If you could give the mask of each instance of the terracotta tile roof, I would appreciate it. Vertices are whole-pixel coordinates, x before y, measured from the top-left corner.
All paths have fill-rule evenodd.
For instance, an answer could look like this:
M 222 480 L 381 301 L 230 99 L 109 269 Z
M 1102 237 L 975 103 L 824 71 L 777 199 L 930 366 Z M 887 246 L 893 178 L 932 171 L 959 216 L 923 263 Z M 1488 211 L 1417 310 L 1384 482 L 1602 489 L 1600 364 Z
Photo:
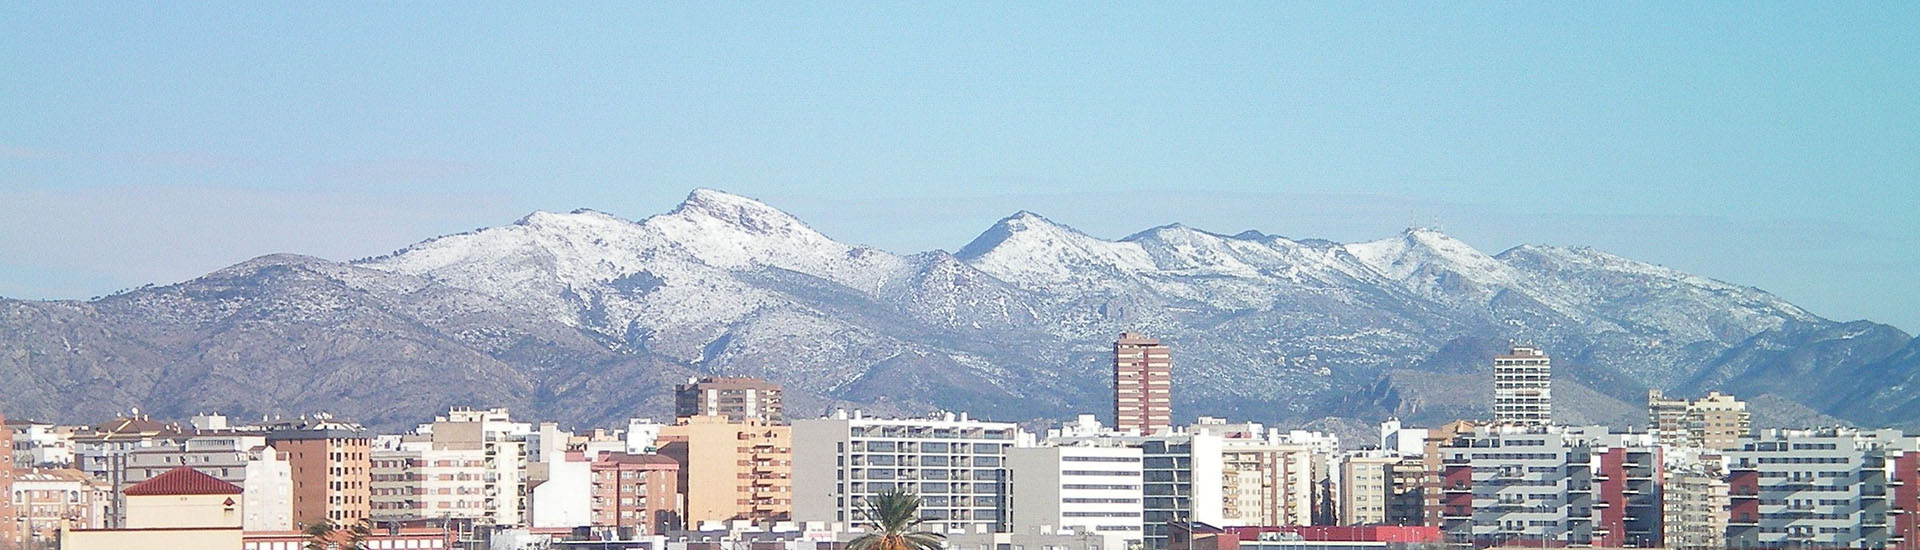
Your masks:
M 211 476 L 187 466 L 180 466 L 145 481 L 126 488 L 124 494 L 130 496 L 157 495 L 192 495 L 243 494 L 243 488 Z

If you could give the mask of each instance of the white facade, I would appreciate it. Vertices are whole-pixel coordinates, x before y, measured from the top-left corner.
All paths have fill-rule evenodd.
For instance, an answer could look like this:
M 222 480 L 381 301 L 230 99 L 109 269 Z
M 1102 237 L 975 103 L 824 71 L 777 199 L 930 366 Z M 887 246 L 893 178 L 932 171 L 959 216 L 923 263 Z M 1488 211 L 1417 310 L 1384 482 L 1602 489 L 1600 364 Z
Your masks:
M 1531 425 L 1545 425 L 1551 423 L 1551 360 L 1543 350 L 1529 346 L 1513 346 L 1508 354 L 1494 357 L 1493 366 L 1494 392 L 1494 416 L 1496 424 Z
M 855 414 L 793 422 L 793 516 L 796 521 L 843 522 L 860 529 L 865 523 L 859 512 L 867 497 L 897 487 L 918 493 L 924 501 L 920 512 L 926 529 L 949 532 L 985 533 L 1002 530 L 1006 524 L 1009 492 L 1005 478 L 1006 456 L 1017 440 L 1019 430 L 1015 424 L 968 420 L 965 415 L 923 419 L 888 419 L 868 418 Z
M 577 452 L 564 452 L 550 455 L 554 459 L 543 463 L 546 468 L 546 479 L 533 487 L 530 501 L 531 526 L 537 528 L 567 528 L 591 525 L 593 521 L 592 512 L 592 477 L 590 456 Z
M 292 466 L 285 455 L 270 446 L 261 446 L 249 450 L 249 460 L 245 467 L 245 480 L 239 484 L 243 487 L 243 529 L 251 531 L 281 531 L 294 529 L 293 512 Z
M 6 427 L 13 430 L 13 438 L 15 467 L 23 469 L 38 468 L 64 468 L 73 467 L 75 458 L 71 429 L 50 424 L 38 423 L 10 424 Z
M 1725 464 L 1729 471 L 1730 513 L 1727 543 L 1730 547 L 1784 546 L 1850 548 L 1880 548 L 1888 545 L 1895 512 L 1892 466 L 1898 454 L 1917 450 L 1917 438 L 1902 435 L 1898 430 L 1867 431 L 1842 428 L 1814 430 L 1768 430 L 1758 436 L 1742 439 L 1737 449 L 1725 452 Z
M 1104 550 L 1126 550 L 1130 543 L 1141 542 L 1143 530 L 1142 455 L 1140 448 L 1120 446 L 1061 446 L 1051 447 L 1016 448 L 1009 451 L 1012 528 L 1017 534 L 1063 528 L 1075 528 L 1101 535 Z

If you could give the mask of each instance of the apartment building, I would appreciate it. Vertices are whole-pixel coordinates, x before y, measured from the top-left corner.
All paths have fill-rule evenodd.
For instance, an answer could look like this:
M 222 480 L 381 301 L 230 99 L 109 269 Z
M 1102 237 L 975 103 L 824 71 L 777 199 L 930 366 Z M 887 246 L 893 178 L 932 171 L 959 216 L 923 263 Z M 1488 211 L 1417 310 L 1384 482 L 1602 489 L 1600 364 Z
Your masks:
M 1898 430 L 1859 430 L 1844 427 L 1809 430 L 1769 430 L 1742 440 L 1738 448 L 1725 453 L 1730 504 L 1726 542 L 1732 548 L 1788 547 L 1855 548 L 1887 548 L 1904 543 L 1897 528 L 1903 510 L 1912 506 L 1896 501 L 1911 474 L 1905 474 L 1896 468 L 1918 450 L 1916 438 L 1902 435 Z
M 1158 340 L 1138 333 L 1124 332 L 1114 343 L 1113 382 L 1116 430 L 1150 436 L 1171 426 L 1171 361 L 1169 347 Z
M 1545 425 L 1551 422 L 1552 415 L 1551 378 L 1551 361 L 1545 351 L 1535 347 L 1518 345 L 1512 347 L 1507 354 L 1496 356 L 1493 361 L 1494 418 L 1496 424 L 1527 425 Z
M 1142 456 L 1142 548 L 1157 550 L 1170 548 L 1170 521 L 1199 521 L 1220 524 L 1226 515 L 1223 450 L 1227 438 L 1251 440 L 1262 431 L 1258 424 L 1229 424 L 1211 419 L 1202 419 L 1209 423 L 1147 435 L 1131 431 L 1116 431 L 1104 427 L 1090 415 L 1083 415 L 1078 419 L 1048 433 L 1042 444 L 1056 446 L 1126 446 L 1140 449 Z
M 485 513 L 479 518 L 486 524 L 514 526 L 525 524 L 528 503 L 527 482 L 528 460 L 527 441 L 533 430 L 532 424 L 512 421 L 508 410 L 504 408 L 480 409 L 453 407 L 446 416 L 436 417 L 434 422 L 418 427 L 415 433 L 427 437 L 431 449 L 438 451 L 478 451 L 484 471 L 482 477 L 483 489 L 478 498 Z
M 1720 456 L 1714 451 L 1693 447 L 1668 448 L 1664 446 L 1666 466 L 1662 483 L 1662 500 L 1664 541 L 1668 548 L 1675 550 L 1720 550 L 1726 548 L 1727 511 L 1729 506 L 1728 487 Z
M 266 439 L 268 445 L 283 453 L 291 468 L 292 516 L 296 529 L 320 520 L 341 524 L 358 522 L 371 516 L 371 435 L 358 424 L 335 420 L 329 415 L 322 414 L 274 424 L 269 429 Z
M 708 377 L 689 380 L 687 384 L 676 385 L 676 417 L 703 416 L 721 416 L 733 421 L 755 420 L 777 424 L 785 421 L 779 384 L 752 377 Z
M 1746 403 L 1716 391 L 1694 401 L 1667 397 L 1660 390 L 1655 389 L 1648 392 L 1649 428 L 1659 436 L 1661 445 L 1672 447 L 1691 446 L 1714 450 L 1728 450 L 1738 446 L 1740 439 L 1749 435 L 1752 428 Z
M 791 428 L 756 419 L 732 420 L 725 416 L 701 415 L 680 418 L 674 425 L 664 427 L 656 441 L 660 453 L 680 463 L 679 484 L 685 503 L 685 520 L 689 526 L 698 526 L 703 522 L 743 520 L 761 523 L 789 520 L 793 506 Z
M 1101 536 L 1103 550 L 1124 550 L 1143 541 L 1143 454 L 1140 448 L 1117 445 L 1086 444 L 1062 446 L 1018 447 L 1008 452 L 1009 480 L 1013 491 L 1010 502 L 1011 529 L 1016 533 L 1029 533 L 1048 527 L 1078 529 Z
M 34 469 L 21 471 L 16 474 L 10 495 L 16 527 L 20 529 L 27 548 L 52 547 L 57 540 L 57 534 L 63 525 L 75 528 L 103 528 L 114 496 L 108 487 L 82 472 L 72 469 Z
M 598 455 L 591 464 L 592 494 L 591 516 L 594 526 L 615 528 L 635 536 L 658 535 L 681 527 L 678 504 L 678 462 L 660 455 L 611 452 Z
M 436 518 L 479 520 L 490 519 L 491 510 L 487 506 L 486 496 L 488 471 L 483 451 L 479 449 L 435 449 L 431 441 L 400 442 L 395 448 L 372 450 L 370 481 L 370 516 L 376 520 L 399 521 Z
M 1350 454 L 1339 461 L 1339 502 L 1338 523 L 1346 525 L 1379 525 L 1388 523 L 1388 507 L 1393 495 L 1394 467 L 1401 462 L 1400 457 L 1377 453 L 1373 454 Z
M 1389 468 L 1390 481 L 1384 524 L 1404 526 L 1425 526 L 1438 527 L 1443 524 L 1442 518 L 1440 470 L 1429 467 L 1423 456 L 1400 456 Z
M 1305 445 L 1274 443 L 1269 439 L 1225 438 L 1220 451 L 1222 508 L 1220 525 L 1286 526 L 1315 524 L 1318 482 L 1325 478 L 1317 472 L 1315 451 Z
M 922 499 L 923 528 L 940 532 L 984 533 L 1003 530 L 1008 520 L 1008 488 L 1005 474 L 1007 454 L 1017 440 L 1018 428 L 1012 423 L 984 422 L 949 413 L 930 418 L 869 418 L 856 411 L 851 414 L 841 411 L 833 417 L 793 422 L 793 518 L 797 521 L 841 522 L 856 530 L 869 525 L 859 511 L 873 494 L 896 488 L 916 492 Z
M 28 420 L 6 420 L 5 427 L 12 437 L 13 464 L 17 468 L 73 468 L 75 460 L 73 438 L 75 427 Z
M 1438 449 L 1442 457 L 1442 526 L 1454 543 L 1499 544 L 1523 541 L 1527 544 L 1659 547 L 1663 535 L 1660 486 L 1662 467 L 1660 447 L 1647 434 L 1614 434 L 1601 427 L 1577 428 L 1505 425 L 1475 428 L 1457 434 L 1453 440 Z
M 17 516 L 13 495 L 15 479 L 13 435 L 12 430 L 0 430 L 0 458 L 5 458 L 0 463 L 0 502 L 0 521 L 0 544 L 19 548 L 25 540 L 21 527 L 10 519 Z M 0 415 L 0 427 L 5 425 L 4 415 Z

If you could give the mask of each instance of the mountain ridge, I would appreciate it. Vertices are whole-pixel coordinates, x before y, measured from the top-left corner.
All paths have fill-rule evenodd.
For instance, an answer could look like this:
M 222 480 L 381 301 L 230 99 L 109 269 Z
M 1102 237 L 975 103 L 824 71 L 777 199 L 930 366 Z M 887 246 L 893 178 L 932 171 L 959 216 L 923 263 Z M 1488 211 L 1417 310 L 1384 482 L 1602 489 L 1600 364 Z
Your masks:
M 797 415 L 850 405 L 912 413 L 938 406 L 1038 419 L 1106 409 L 1105 344 L 1121 330 L 1147 330 L 1176 346 L 1177 416 L 1232 415 L 1263 421 L 1311 421 L 1333 412 L 1368 421 L 1407 411 L 1471 411 L 1405 373 L 1367 401 L 1352 398 L 1394 372 L 1474 373 L 1485 369 L 1487 351 L 1503 339 L 1526 339 L 1547 346 L 1570 381 L 1587 389 L 1571 418 L 1616 418 L 1647 389 L 1767 393 L 1786 416 L 1914 427 L 1915 338 L 1889 326 L 1828 321 L 1759 289 L 1709 279 L 1587 248 L 1520 245 L 1490 256 L 1438 231 L 1413 228 L 1393 237 L 1356 243 L 1289 238 L 1248 230 L 1230 236 L 1172 223 L 1106 241 L 1024 210 L 1002 219 L 958 251 L 899 254 L 834 240 L 765 202 L 710 189 L 696 189 L 674 210 L 635 221 L 588 209 L 532 213 L 510 224 L 426 239 L 389 254 L 347 262 L 284 254 L 263 255 L 179 284 L 142 288 L 91 301 L 0 300 L 0 391 L 40 393 L 1 405 L 6 413 L 46 417 L 138 407 L 160 413 L 224 405 L 241 414 L 295 414 L 325 409 L 378 422 L 431 413 L 459 396 L 420 379 L 423 373 L 444 373 L 477 387 L 472 405 L 507 405 L 570 422 L 595 423 L 666 413 L 666 384 L 700 373 L 751 374 L 784 382 Z M 353 386 L 355 376 L 398 381 L 410 400 L 366 403 Z M 103 391 L 99 406 L 66 407 L 50 393 Z M 109 391 L 68 373 L 92 372 L 145 391 Z M 222 395 L 224 383 L 277 401 Z M 1818 391 L 1820 382 L 1846 384 L 1845 399 Z M 1781 385 L 1781 376 L 1818 383 Z

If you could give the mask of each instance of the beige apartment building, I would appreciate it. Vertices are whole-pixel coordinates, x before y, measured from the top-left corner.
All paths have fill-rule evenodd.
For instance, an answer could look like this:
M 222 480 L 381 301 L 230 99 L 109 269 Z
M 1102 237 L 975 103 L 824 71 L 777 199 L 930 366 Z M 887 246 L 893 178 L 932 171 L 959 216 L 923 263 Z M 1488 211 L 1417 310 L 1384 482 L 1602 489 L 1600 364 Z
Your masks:
M 673 425 L 664 427 L 658 439 L 661 454 L 672 458 L 680 464 L 678 486 L 684 495 L 686 524 L 691 528 L 708 521 L 750 520 L 759 523 L 788 520 L 792 511 L 792 464 L 791 427 L 756 420 L 734 421 L 722 416 L 702 415 L 681 418 Z
M 1113 380 L 1116 426 L 1118 431 L 1151 435 L 1169 427 L 1171 423 L 1171 359 L 1169 347 L 1158 340 L 1138 333 L 1125 332 L 1114 342 L 1114 367 Z
M 1670 447 L 1690 446 L 1713 450 L 1733 450 L 1738 448 L 1740 438 L 1748 436 L 1752 429 L 1750 416 L 1746 403 L 1731 396 L 1715 392 L 1694 401 L 1667 397 L 1659 389 L 1648 392 L 1649 427 L 1659 433 L 1659 442 Z
M 1221 447 L 1222 518 L 1230 524 L 1276 526 L 1313 524 L 1315 474 L 1313 449 L 1304 445 L 1257 443 L 1229 443 Z
M 487 516 L 486 495 L 487 470 L 485 457 L 480 449 L 453 450 L 434 449 L 428 441 L 403 443 L 399 450 L 373 450 L 371 462 L 371 514 L 374 519 L 401 521 L 434 518 L 480 519 Z
M 1379 456 L 1350 456 L 1340 463 L 1339 522 L 1348 525 L 1379 525 L 1387 523 L 1387 509 L 1391 499 L 1395 466 L 1401 461 L 1399 457 Z
M 34 469 L 17 472 L 10 499 L 14 504 L 16 525 L 22 529 L 28 548 L 50 547 L 56 539 L 59 529 L 64 525 L 76 528 L 99 528 L 104 526 L 113 501 L 113 493 L 107 485 L 78 470 L 70 469 Z

